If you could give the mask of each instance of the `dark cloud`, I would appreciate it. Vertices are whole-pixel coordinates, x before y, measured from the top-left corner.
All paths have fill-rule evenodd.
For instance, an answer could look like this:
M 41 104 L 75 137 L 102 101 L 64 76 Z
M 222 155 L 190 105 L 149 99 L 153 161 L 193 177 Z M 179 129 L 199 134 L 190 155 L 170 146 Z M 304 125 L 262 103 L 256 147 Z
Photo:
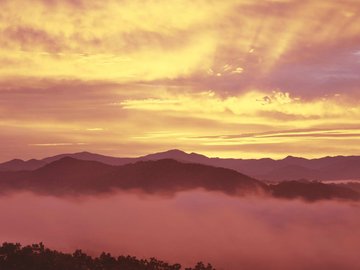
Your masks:
M 36 29 L 29 26 L 11 26 L 6 28 L 2 32 L 2 38 L 1 38 L 3 45 L 7 45 L 7 47 L 17 47 L 22 50 L 34 50 L 34 48 L 42 49 L 43 51 L 51 53 L 57 53 L 63 51 L 68 47 L 64 41 L 64 36 L 54 35 L 47 32 L 42 29 Z

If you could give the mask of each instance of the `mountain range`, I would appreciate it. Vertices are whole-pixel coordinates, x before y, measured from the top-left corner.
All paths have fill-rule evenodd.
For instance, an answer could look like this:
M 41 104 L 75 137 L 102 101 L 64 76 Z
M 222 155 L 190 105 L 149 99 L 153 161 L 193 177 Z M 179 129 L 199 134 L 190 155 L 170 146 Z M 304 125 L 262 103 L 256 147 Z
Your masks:
M 231 169 L 258 179 L 265 181 L 272 181 L 276 182 L 283 181 L 303 179 L 323 181 L 324 180 L 337 180 L 360 179 L 360 156 L 342 156 L 326 157 L 314 159 L 308 159 L 297 157 L 289 156 L 283 159 L 277 160 L 268 158 L 256 159 L 213 158 L 210 158 L 200 154 L 194 153 L 188 153 L 175 149 L 167 151 L 134 158 L 126 158 L 106 156 L 87 152 L 83 152 L 68 154 L 63 154 L 45 158 L 40 160 L 33 159 L 26 161 L 16 159 L 0 164 L 0 171 L 10 171 L 33 170 L 40 168 L 47 164 L 65 157 L 70 157 L 82 160 L 95 161 L 110 165 L 116 166 L 134 163 L 141 161 L 168 159 L 173 159 L 185 163 L 197 163 L 206 165 Z
M 300 198 L 310 201 L 325 199 L 335 199 L 360 200 L 360 192 L 359 187 L 356 183 L 346 184 L 327 184 L 315 181 L 302 180 L 294 181 L 285 181 L 273 184 L 264 182 L 232 169 L 192 162 L 182 159 L 185 157 L 197 159 L 209 159 L 203 156 L 195 154 L 188 154 L 175 150 L 147 156 L 136 159 L 128 159 L 108 157 L 85 152 L 67 155 L 61 155 L 40 160 L 20 161 L 16 160 L 11 162 L 5 163 L 7 166 L 12 165 L 12 170 L 0 171 L 0 193 L 5 193 L 17 191 L 30 191 L 41 194 L 48 194 L 58 196 L 84 195 L 110 193 L 117 190 L 136 191 L 148 194 L 154 194 L 173 195 L 177 192 L 198 189 L 221 192 L 232 196 L 253 195 L 270 196 L 289 199 Z M 178 159 L 164 158 L 169 155 Z M 257 170 L 261 171 L 263 167 L 259 166 Z M 35 166 L 29 169 L 30 165 Z
M 138 190 L 147 193 L 152 193 L 173 194 L 179 191 L 201 188 L 212 191 L 220 191 L 232 195 L 252 194 L 262 192 L 267 192 L 269 186 L 257 180 L 233 170 L 194 163 L 184 163 L 171 159 L 165 159 L 153 161 L 141 161 L 124 165 L 115 166 L 102 163 L 95 161 L 81 160 L 70 157 L 63 157 L 40 168 L 29 171 L 12 171 L 0 172 L 0 186 L 2 191 L 25 190 L 56 195 L 89 194 L 107 193 L 117 189 L 126 190 Z

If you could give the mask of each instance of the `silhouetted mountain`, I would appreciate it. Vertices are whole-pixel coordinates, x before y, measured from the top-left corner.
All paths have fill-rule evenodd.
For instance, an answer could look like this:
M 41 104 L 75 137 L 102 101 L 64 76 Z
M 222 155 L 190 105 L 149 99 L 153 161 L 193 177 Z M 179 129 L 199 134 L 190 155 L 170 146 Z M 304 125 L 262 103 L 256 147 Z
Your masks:
M 331 180 L 360 179 L 360 156 L 345 156 L 327 157 L 315 159 L 308 159 L 290 156 L 280 160 L 274 160 L 269 158 L 257 159 L 242 159 L 220 158 L 209 158 L 203 155 L 192 153 L 189 154 L 180 150 L 176 149 L 148 155 L 136 158 L 125 158 L 113 157 L 84 152 L 69 154 L 63 154 L 39 160 L 23 161 L 13 161 L 0 164 L 0 171 L 13 170 L 34 170 L 39 168 L 45 164 L 58 160 L 64 157 L 72 157 L 77 159 L 97 161 L 103 163 L 111 165 L 122 165 L 147 160 L 174 159 L 184 163 L 197 163 L 212 166 L 232 169 L 258 179 L 269 181 L 282 181 L 303 178 L 314 180 Z M 13 164 L 10 168 L 8 163 Z
M 173 194 L 179 191 L 201 188 L 212 191 L 218 191 L 233 195 L 261 194 L 284 198 L 303 198 L 307 200 L 338 199 L 360 200 L 360 195 L 356 188 L 353 189 L 351 185 L 343 185 L 325 184 L 317 182 L 301 181 L 287 181 L 274 185 L 269 186 L 259 181 L 238 172 L 234 170 L 195 163 L 184 163 L 171 159 L 141 161 L 134 163 L 119 166 L 109 165 L 95 161 L 81 160 L 68 157 L 64 157 L 33 171 L 12 171 L 0 172 L 0 188 L 2 192 L 21 190 L 28 190 L 39 193 L 58 195 L 95 194 L 111 192 L 118 189 L 123 190 L 137 190 L 147 193 Z
M 359 193 L 360 195 L 360 182 L 349 182 L 347 183 L 343 183 L 337 184 L 335 185 L 340 186 L 344 187 L 349 188 Z
M 334 157 L 327 157 L 316 159 L 309 159 L 289 157 L 282 160 L 278 160 L 274 169 L 269 172 L 261 174 L 256 174 L 257 178 L 272 181 L 278 181 L 291 180 L 301 178 L 320 180 L 337 180 L 356 179 L 360 179 L 360 156 L 336 156 Z
M 42 161 L 46 163 L 50 163 L 54 161 L 58 160 L 64 157 L 70 157 L 83 160 L 89 160 L 96 161 L 107 164 L 112 165 L 121 165 L 138 162 L 138 161 L 155 160 L 168 159 L 172 159 L 177 160 L 182 162 L 201 163 L 208 159 L 206 156 L 199 155 L 194 153 L 188 154 L 180 150 L 174 149 L 168 151 L 151 154 L 144 156 L 134 158 L 130 158 L 114 157 L 96 154 L 88 152 L 84 152 L 64 154 L 54 156 L 42 159 Z
M 265 175 L 258 175 L 259 178 L 262 179 L 269 181 L 282 181 L 292 179 L 318 179 L 321 173 L 317 170 L 308 168 L 298 165 L 285 165 L 284 167 L 280 167 L 275 169 L 271 171 Z
M 84 151 L 86 152 L 73 153 L 63 154 L 50 157 L 42 159 L 45 163 L 50 163 L 61 159 L 65 157 L 71 157 L 76 159 L 92 161 L 96 161 L 107 164 L 112 165 L 122 165 L 135 162 L 138 161 L 137 158 L 124 158 L 107 156 L 88 152 Z
M 122 165 L 131 163 L 135 162 L 139 160 L 139 158 L 121 158 L 102 155 L 92 153 L 88 152 L 80 152 L 78 153 L 67 153 L 53 156 L 49 157 L 39 160 L 33 159 L 27 161 L 19 160 L 21 159 L 16 159 L 6 162 L 0 164 L 0 171 L 16 171 L 31 170 L 35 170 L 40 168 L 48 164 L 61 159 L 65 157 L 71 157 L 76 159 L 92 161 L 96 161 L 107 164 L 112 165 Z
M 168 159 L 172 159 L 177 160 L 182 162 L 201 163 L 205 162 L 209 158 L 205 156 L 195 153 L 191 153 L 189 154 L 183 151 L 177 149 L 173 149 L 163 152 L 161 152 L 147 155 L 139 158 L 141 160 L 153 160 Z
M 263 192 L 267 191 L 266 185 L 252 178 L 235 171 L 223 168 L 218 168 L 199 164 L 181 163 L 177 161 L 169 159 L 165 159 L 156 161 L 141 161 L 133 164 L 129 164 L 121 166 L 114 166 L 105 164 L 95 161 L 90 161 L 80 160 L 69 157 L 65 157 L 33 171 L 9 172 L 0 172 L 0 186 L 2 191 L 24 189 L 36 192 L 63 195 L 77 193 L 94 193 L 109 192 L 115 189 L 135 189 L 150 193 L 173 193 L 177 191 L 201 188 L 209 190 L 224 192 L 230 194 L 245 194 Z
M 360 194 L 354 190 L 345 186 L 338 185 L 332 184 L 325 184 L 320 182 L 300 181 L 285 181 L 275 185 L 270 185 L 270 188 L 274 197 L 291 199 L 292 198 L 302 198 L 311 201 L 326 199 L 335 199 L 356 200 L 360 200 Z
M 258 179 L 269 181 L 281 181 L 305 178 L 315 180 L 332 180 L 355 179 L 360 179 L 360 156 L 340 156 L 311 159 L 289 156 L 280 160 L 274 160 L 269 158 L 255 159 L 242 159 L 220 158 L 209 158 L 205 156 L 193 153 L 189 154 L 179 150 L 172 150 L 164 152 L 150 155 L 141 158 L 151 159 L 155 159 L 163 157 L 175 159 L 183 162 L 198 163 L 225 168 L 232 169 Z
M 0 164 L 0 171 L 15 171 L 30 170 L 34 170 L 43 166 L 47 163 L 46 162 L 34 159 L 32 159 L 28 161 L 24 161 L 20 159 L 13 159 L 13 160 L 6 162 Z

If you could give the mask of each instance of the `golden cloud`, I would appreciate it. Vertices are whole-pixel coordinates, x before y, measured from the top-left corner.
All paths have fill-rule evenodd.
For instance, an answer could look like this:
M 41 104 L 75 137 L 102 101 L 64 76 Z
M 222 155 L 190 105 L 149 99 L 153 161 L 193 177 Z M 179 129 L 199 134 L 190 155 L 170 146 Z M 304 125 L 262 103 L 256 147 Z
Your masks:
M 68 151 L 82 147 L 76 143 L 86 143 L 89 150 L 125 154 L 173 148 L 230 156 L 281 156 L 289 154 L 312 156 L 360 152 L 358 130 L 360 115 L 359 105 L 360 65 L 358 54 L 360 46 L 360 6 L 357 1 L 263 0 L 196 1 L 130 0 L 115 1 L 45 0 L 28 2 L 19 0 L 1 0 L 0 25 L 0 137 L 4 142 L 2 153 L 11 153 L 10 145 L 20 153 L 31 145 L 49 145 L 48 150 L 58 141 L 57 149 Z M 121 153 L 114 149 L 121 146 L 125 150 Z

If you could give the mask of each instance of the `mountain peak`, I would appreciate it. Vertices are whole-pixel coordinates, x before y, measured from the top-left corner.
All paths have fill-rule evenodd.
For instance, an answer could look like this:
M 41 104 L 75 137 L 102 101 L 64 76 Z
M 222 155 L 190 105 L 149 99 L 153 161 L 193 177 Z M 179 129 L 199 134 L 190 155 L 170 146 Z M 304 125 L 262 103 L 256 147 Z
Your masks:
M 305 158 L 293 156 L 292 155 L 288 155 L 288 156 L 283 159 L 284 160 L 288 160 L 286 161 L 293 160 L 307 160 Z
M 22 163 L 25 161 L 21 159 L 16 159 L 18 158 L 14 159 L 13 159 L 7 162 L 8 163 Z
M 179 149 L 172 149 L 168 150 L 161 153 L 167 153 L 182 154 L 187 154 L 187 153 Z
M 83 152 L 74 153 L 74 155 L 95 155 L 95 154 L 88 151 L 81 151 Z
M 81 162 L 81 160 L 68 156 L 65 156 L 48 164 L 47 166 L 52 166 L 60 164 L 65 164 L 72 163 Z
M 152 160 L 165 159 L 172 159 L 177 160 L 183 162 L 185 162 L 200 163 L 206 159 L 207 159 L 207 157 L 196 153 L 190 153 L 190 154 L 178 149 L 171 149 L 166 151 L 147 155 L 141 158 L 143 160 L 147 160 L 154 159 Z
M 181 150 L 177 149 L 172 149 L 165 151 L 147 155 L 142 158 L 148 159 L 151 158 L 161 159 L 168 158 L 174 158 L 174 159 L 183 157 L 188 155 L 190 155 L 185 152 Z
M 65 156 L 46 165 L 36 170 L 36 171 L 44 173 L 49 172 L 56 172 L 62 175 L 71 173 L 75 172 L 79 172 L 78 173 L 83 171 L 88 173 L 103 169 L 104 168 L 110 168 L 113 166 L 105 164 L 104 164 L 100 162 L 87 160 L 83 160 L 68 156 Z

